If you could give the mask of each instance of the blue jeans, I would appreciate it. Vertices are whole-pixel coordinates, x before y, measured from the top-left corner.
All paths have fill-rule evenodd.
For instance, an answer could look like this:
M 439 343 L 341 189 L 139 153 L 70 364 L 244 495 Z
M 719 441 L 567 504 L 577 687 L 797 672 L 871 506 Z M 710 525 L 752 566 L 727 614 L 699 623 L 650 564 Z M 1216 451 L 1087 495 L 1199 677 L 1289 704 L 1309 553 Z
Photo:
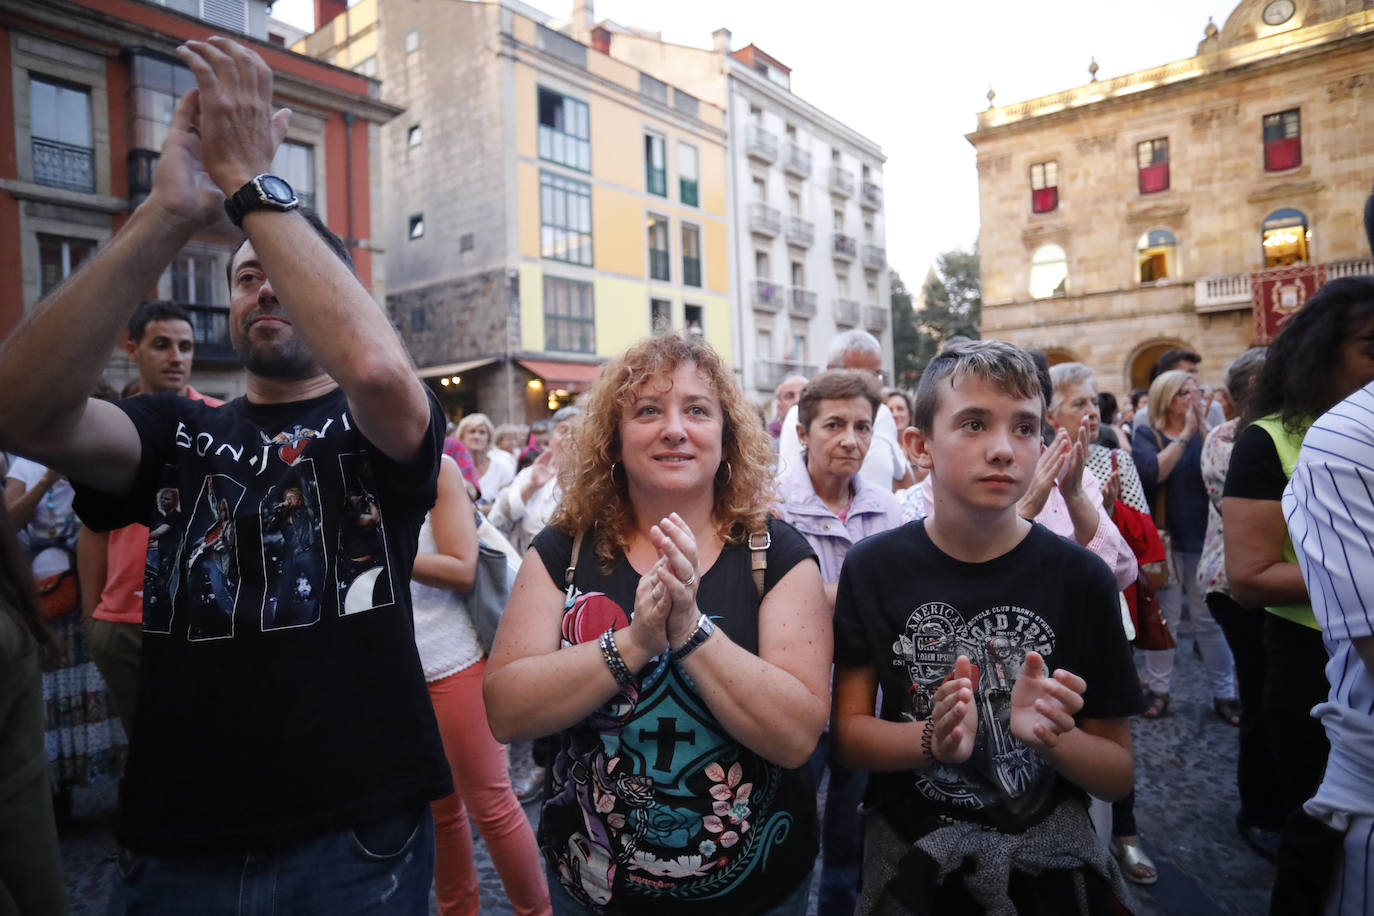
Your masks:
M 428 805 L 374 822 L 328 833 L 299 844 L 252 853 L 178 857 L 147 857 L 121 851 L 107 907 L 108 916 L 151 914 L 162 916 L 279 916 L 320 913 L 427 916 L 435 849 L 432 817 Z
M 757 916 L 805 916 L 808 910 L 810 886 L 814 872 L 810 872 L 786 899 L 771 909 L 760 912 Z M 553 916 L 585 916 L 589 911 L 574 899 L 562 885 L 557 874 L 545 866 L 550 893 Z M 744 912 L 727 898 L 702 901 L 702 912 Z
M 850 769 L 834 759 L 831 733 L 826 730 L 806 766 L 818 791 L 824 771 L 828 768 L 830 773 L 822 819 L 820 886 L 818 904 L 818 916 L 848 916 L 854 912 L 858 897 L 862 864 L 863 818 L 860 810 L 867 781 L 867 771 Z

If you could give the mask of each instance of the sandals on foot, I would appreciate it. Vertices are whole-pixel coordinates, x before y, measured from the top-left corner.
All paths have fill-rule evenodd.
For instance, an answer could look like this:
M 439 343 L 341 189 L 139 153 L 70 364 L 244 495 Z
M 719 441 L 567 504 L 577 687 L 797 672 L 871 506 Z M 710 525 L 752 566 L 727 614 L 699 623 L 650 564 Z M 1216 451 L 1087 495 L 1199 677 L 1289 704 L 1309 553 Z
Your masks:
M 1156 883 L 1158 879 L 1157 867 L 1145 852 L 1137 837 L 1135 842 L 1128 843 L 1114 836 L 1111 841 L 1111 851 L 1121 865 L 1123 876 L 1133 883 L 1141 885 L 1151 885 Z
M 1158 719 L 1166 715 L 1169 707 L 1170 699 L 1169 695 L 1146 690 L 1147 707 L 1142 714 L 1147 719 Z
M 1242 708 L 1239 700 L 1234 698 L 1215 698 L 1213 704 L 1214 710 L 1220 719 L 1233 727 L 1240 725 Z

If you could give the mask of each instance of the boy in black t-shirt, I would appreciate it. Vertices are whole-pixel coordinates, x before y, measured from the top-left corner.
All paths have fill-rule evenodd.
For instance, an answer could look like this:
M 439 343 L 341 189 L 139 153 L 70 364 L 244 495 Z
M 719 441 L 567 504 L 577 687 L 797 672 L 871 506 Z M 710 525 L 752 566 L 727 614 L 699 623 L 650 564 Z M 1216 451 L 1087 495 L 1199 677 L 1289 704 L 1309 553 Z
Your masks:
M 1133 782 L 1128 716 L 1140 711 L 1140 693 L 1122 629 L 1112 572 L 1092 553 L 1016 515 L 1016 503 L 1029 487 L 1041 449 L 1042 402 L 1035 366 L 1026 352 L 1006 343 L 981 340 L 939 355 L 922 375 L 911 434 L 917 460 L 931 475 L 934 493 L 932 517 L 868 539 L 851 550 L 841 573 L 836 604 L 833 732 L 838 754 L 846 764 L 871 770 L 860 912 L 963 913 L 1013 906 L 1019 913 L 1112 913 L 1111 897 L 1124 891 L 1116 865 L 1096 839 L 1087 816 L 1085 792 L 1110 800 L 1126 794 Z M 879 685 L 883 694 L 881 718 L 872 713 Z

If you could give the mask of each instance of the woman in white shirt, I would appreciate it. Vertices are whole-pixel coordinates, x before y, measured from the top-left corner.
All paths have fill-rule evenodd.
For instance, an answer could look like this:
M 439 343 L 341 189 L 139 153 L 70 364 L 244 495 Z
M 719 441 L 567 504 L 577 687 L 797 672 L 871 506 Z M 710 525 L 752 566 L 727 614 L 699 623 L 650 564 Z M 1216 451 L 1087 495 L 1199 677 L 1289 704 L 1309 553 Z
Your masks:
M 479 481 L 479 506 L 486 508 L 496 499 L 501 490 L 515 478 L 515 462 L 495 447 L 495 430 L 489 418 L 483 413 L 473 413 L 462 418 L 458 425 L 457 437 L 471 454 Z
M 529 466 L 516 475 L 514 481 L 497 496 L 488 518 L 511 542 L 513 546 L 523 554 L 536 534 L 544 528 L 561 500 L 561 491 L 557 478 L 563 451 L 567 445 L 572 423 L 580 413 L 578 408 L 570 406 L 561 409 L 553 415 L 554 426 L 547 449 Z

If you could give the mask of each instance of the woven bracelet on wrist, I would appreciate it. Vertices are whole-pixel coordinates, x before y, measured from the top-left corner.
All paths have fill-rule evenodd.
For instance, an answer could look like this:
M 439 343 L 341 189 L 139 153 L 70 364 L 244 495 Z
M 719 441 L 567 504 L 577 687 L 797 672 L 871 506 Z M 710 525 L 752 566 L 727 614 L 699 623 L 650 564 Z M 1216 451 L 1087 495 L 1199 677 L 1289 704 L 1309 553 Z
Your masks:
M 933 732 L 934 728 L 932 720 L 926 720 L 922 733 L 921 740 L 921 746 L 926 758 L 925 766 L 929 766 L 938 762 L 933 752 Z
M 614 640 L 614 627 L 607 629 L 599 639 L 599 646 L 604 660 L 617 684 L 623 686 L 632 680 L 632 675 L 619 652 Z

